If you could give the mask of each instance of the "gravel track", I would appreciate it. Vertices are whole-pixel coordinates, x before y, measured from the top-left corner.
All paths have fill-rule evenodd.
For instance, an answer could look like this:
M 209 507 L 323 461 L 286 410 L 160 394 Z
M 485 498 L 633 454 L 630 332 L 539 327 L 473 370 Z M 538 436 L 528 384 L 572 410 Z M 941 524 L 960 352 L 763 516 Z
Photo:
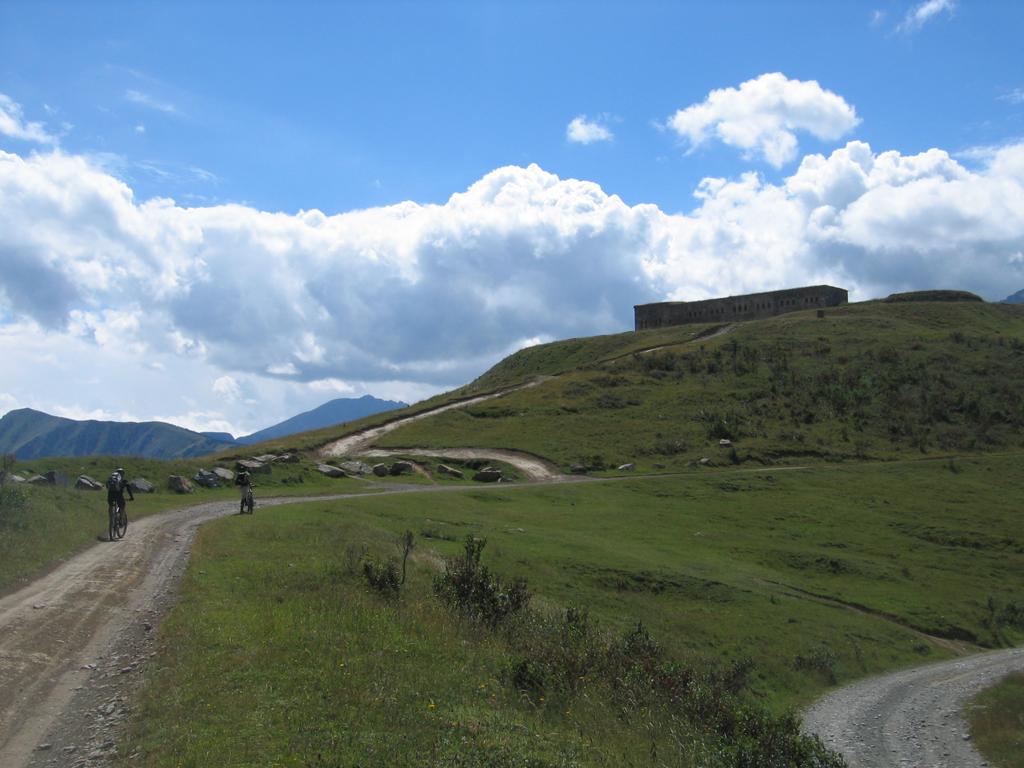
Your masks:
M 817 734 L 828 747 L 841 753 L 852 768 L 978 768 L 989 765 L 972 746 L 963 712 L 968 701 L 978 693 L 1014 671 L 1024 670 L 1024 647 L 990 652 L 910 669 L 864 680 L 831 693 L 817 702 L 805 713 L 803 727 L 806 732 Z
M 535 386 L 546 379 L 538 378 L 527 383 L 426 410 L 407 417 L 394 420 L 380 426 L 366 429 L 346 436 L 323 446 L 320 450 L 320 455 L 327 457 L 349 456 L 364 453 L 379 438 L 407 424 L 437 415 L 452 410 L 463 408 L 517 391 Z

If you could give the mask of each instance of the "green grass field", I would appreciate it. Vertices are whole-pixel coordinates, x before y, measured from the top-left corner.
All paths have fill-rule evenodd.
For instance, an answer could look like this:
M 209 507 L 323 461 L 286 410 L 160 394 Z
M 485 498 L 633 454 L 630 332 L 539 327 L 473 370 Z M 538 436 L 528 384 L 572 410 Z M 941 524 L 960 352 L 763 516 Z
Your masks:
M 557 616 L 569 606 L 585 608 L 608 637 L 620 637 L 641 621 L 672 659 L 694 670 L 751 668 L 739 702 L 776 715 L 807 703 L 826 689 L 861 676 L 950 655 L 948 637 L 992 647 L 1024 641 L 1018 599 L 1024 588 L 1024 541 L 1020 537 L 1022 462 L 1015 457 L 855 465 L 784 471 L 720 471 L 549 487 L 514 486 L 410 496 L 382 496 L 271 509 L 252 519 L 224 519 L 201 530 L 179 605 L 161 631 L 161 653 L 124 755 L 139 750 L 139 765 L 563 765 L 738 764 L 715 754 L 715 735 L 678 721 L 658 702 L 630 700 L 623 685 L 587 679 L 577 689 L 524 692 L 509 680 L 508 670 L 523 653 L 522 635 L 487 630 L 450 613 L 431 595 L 431 580 L 467 534 L 488 539 L 483 559 L 498 574 L 527 577 L 538 615 Z M 380 557 L 397 554 L 394 538 L 406 529 L 418 537 L 408 581 L 395 601 L 370 590 L 353 559 L 362 546 Z
M 1010 676 L 998 685 L 984 692 L 975 699 L 969 709 L 969 721 L 973 740 L 980 753 L 998 768 L 1024 768 L 1024 672 Z

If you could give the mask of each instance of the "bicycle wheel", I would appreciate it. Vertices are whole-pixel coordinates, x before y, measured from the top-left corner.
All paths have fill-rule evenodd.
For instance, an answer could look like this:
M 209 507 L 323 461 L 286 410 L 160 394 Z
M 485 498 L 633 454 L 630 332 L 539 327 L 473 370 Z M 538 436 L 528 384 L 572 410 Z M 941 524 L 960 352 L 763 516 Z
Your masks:
M 253 514 L 254 506 L 254 497 L 251 490 L 246 494 L 245 505 L 248 514 Z
M 122 508 L 119 511 L 117 525 L 118 538 L 123 538 L 126 533 L 128 521 L 126 510 Z
M 117 532 L 117 507 L 115 503 L 110 503 L 108 511 L 108 541 L 116 541 L 118 537 Z

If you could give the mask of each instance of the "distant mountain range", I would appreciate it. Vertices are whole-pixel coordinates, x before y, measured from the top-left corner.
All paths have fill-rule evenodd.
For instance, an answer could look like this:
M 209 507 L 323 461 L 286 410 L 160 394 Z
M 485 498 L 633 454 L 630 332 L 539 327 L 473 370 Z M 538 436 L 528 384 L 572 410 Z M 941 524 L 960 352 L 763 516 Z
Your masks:
M 357 399 L 341 398 L 330 401 L 314 409 L 297 415 L 275 425 L 249 435 L 237 438 L 236 442 L 240 444 L 250 444 L 325 427 L 354 420 L 382 412 L 407 407 L 406 402 L 381 400 L 369 395 Z
M 135 456 L 165 459 L 194 457 L 220 451 L 233 445 L 245 445 L 329 426 L 385 411 L 405 407 L 405 403 L 381 400 L 368 395 L 357 399 L 340 398 L 260 431 L 235 440 L 230 434 L 221 432 L 200 433 L 162 422 L 147 422 L 79 421 L 55 416 L 27 408 L 10 411 L 0 419 L 0 453 L 12 453 L 22 460 L 51 456 L 73 456 L 90 455 Z
M 225 449 L 227 443 L 210 439 L 198 433 L 163 422 L 145 422 L 79 421 L 50 415 L 36 410 L 26 408 L 8 412 L 0 421 L 0 453 L 12 453 L 21 460 L 50 456 L 74 456 L 89 455 L 136 456 L 167 459 L 197 456 Z
M 1003 303 L 1024 303 L 1024 289 L 1022 289 L 1004 299 Z

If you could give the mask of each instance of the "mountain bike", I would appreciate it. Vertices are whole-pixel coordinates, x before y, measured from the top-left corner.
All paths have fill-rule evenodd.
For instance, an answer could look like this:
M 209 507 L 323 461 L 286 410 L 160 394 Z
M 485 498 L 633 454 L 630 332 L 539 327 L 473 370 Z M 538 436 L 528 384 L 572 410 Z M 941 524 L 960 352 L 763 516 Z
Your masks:
M 246 492 L 242 502 L 242 509 L 241 513 L 246 514 L 253 514 L 254 506 L 254 495 L 252 489 L 252 485 L 246 486 Z
M 108 517 L 108 535 L 109 541 L 115 541 L 124 537 L 128 524 L 126 509 L 115 501 L 109 504 Z

